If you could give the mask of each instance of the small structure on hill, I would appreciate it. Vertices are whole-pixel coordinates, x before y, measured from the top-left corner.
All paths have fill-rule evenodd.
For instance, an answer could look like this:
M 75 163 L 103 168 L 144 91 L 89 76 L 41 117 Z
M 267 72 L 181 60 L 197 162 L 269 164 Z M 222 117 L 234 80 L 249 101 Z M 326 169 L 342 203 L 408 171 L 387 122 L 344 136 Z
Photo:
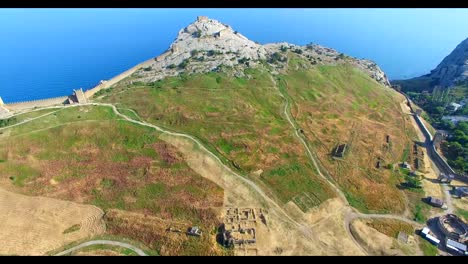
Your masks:
M 447 207 L 445 203 L 440 199 L 435 197 L 429 196 L 426 199 L 427 203 L 428 203 L 433 206 L 436 207 L 444 209 L 447 209 Z
M 440 240 L 435 237 L 433 233 L 432 233 L 428 227 L 425 227 L 421 230 L 420 235 L 432 244 L 436 246 L 438 246 L 440 242 Z
M 468 186 L 464 186 L 462 187 L 454 187 L 453 192 L 454 190 L 454 194 L 459 198 L 466 197 L 468 197 Z
M 345 142 L 344 144 L 340 144 L 337 146 L 335 148 L 333 152 L 333 157 L 339 158 L 343 158 L 345 154 L 347 146 L 347 145 Z
M 397 239 L 402 242 L 404 243 L 408 243 L 408 237 L 409 237 L 407 233 L 400 231 L 398 234 Z
M 193 236 L 201 236 L 202 234 L 202 232 L 198 226 L 193 226 L 195 227 L 190 227 L 188 230 L 187 234 Z
M 68 104 L 75 104 L 75 103 L 79 104 L 86 103 L 88 102 L 86 97 L 82 89 L 82 88 L 75 90 L 74 88 L 73 93 L 71 96 L 70 95 L 67 101 Z
M 266 225 L 266 219 L 263 210 L 260 208 L 227 208 L 224 223 L 221 229 L 222 235 L 222 239 L 221 243 L 226 247 L 233 247 L 247 249 L 254 249 L 257 239 L 257 228 L 259 223 L 259 219 L 262 224 Z
M 208 20 L 209 20 L 207 16 L 197 16 L 197 21 L 202 22 L 208 22 Z
M 450 239 L 448 237 L 446 240 L 446 246 L 449 250 L 458 254 L 467 256 L 468 255 L 467 246 L 468 245 L 466 245 Z

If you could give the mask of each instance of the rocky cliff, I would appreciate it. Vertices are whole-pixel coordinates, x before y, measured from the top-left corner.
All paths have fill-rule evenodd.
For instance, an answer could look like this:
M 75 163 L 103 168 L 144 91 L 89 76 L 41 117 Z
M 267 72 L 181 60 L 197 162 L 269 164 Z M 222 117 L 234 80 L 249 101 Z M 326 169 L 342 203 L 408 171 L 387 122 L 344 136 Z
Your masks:
M 460 81 L 464 81 L 468 80 L 468 38 L 463 41 L 446 57 L 442 61 L 435 69 L 430 72 L 429 76 L 439 85 L 446 87 L 450 86 Z
M 435 86 L 439 86 L 447 88 L 457 84 L 467 82 L 468 80 L 468 38 L 463 41 L 446 57 L 442 61 L 437 67 L 428 74 L 415 78 L 404 80 L 396 80 L 391 82 L 394 84 L 400 85 L 403 91 L 413 91 L 417 92 L 426 91 L 431 91 Z
M 226 67 L 236 76 L 244 76 L 243 69 L 265 63 L 273 67 L 273 73 L 285 67 L 286 61 L 284 56 L 278 55 L 287 50 L 292 51 L 317 65 L 349 63 L 356 66 L 378 82 L 386 86 L 390 84 L 384 72 L 373 61 L 357 59 L 347 56 L 332 49 L 316 45 L 299 46 L 287 43 L 278 43 L 262 45 L 250 40 L 229 26 L 213 19 L 201 16 L 194 22 L 180 30 L 177 37 L 166 52 L 154 59 L 154 63 L 147 67 L 141 69 L 135 73 L 141 81 L 150 82 L 156 81 L 168 76 L 174 76 L 184 73 L 202 73 L 212 71 L 218 71 Z

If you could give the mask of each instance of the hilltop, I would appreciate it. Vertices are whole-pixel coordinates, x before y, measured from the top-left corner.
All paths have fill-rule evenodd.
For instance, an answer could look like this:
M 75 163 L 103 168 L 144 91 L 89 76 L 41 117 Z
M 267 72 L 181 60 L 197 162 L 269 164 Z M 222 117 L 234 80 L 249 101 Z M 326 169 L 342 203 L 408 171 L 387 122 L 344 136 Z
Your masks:
M 204 73 L 212 71 L 220 71 L 223 67 L 233 69 L 232 73 L 238 77 L 245 77 L 243 70 L 247 67 L 253 67 L 265 62 L 274 66 L 275 70 L 279 70 L 285 67 L 285 62 L 280 55 L 281 51 L 290 50 L 295 52 L 301 57 L 317 65 L 336 65 L 348 63 L 359 68 L 379 83 L 389 86 L 389 82 L 384 72 L 379 68 L 377 64 L 369 60 L 352 58 L 333 49 L 314 44 L 302 46 L 287 43 L 261 44 L 248 39 L 230 26 L 200 15 L 195 22 L 180 30 L 176 38 L 167 51 L 160 56 L 156 57 L 154 63 L 148 67 L 138 71 L 139 76 L 142 81 L 153 82 L 169 76 L 176 76 L 182 73 Z

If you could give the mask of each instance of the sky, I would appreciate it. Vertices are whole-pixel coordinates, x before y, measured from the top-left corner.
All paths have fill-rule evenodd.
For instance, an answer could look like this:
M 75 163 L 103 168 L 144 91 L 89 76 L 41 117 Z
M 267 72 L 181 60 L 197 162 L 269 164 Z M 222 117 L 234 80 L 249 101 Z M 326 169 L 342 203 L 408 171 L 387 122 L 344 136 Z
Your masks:
M 9 48 L 33 47 L 40 52 L 44 46 L 54 45 L 54 52 L 62 56 L 70 52 L 82 52 L 94 48 L 97 42 L 109 43 L 126 51 L 138 54 L 156 56 L 165 50 L 175 38 L 179 30 L 194 21 L 198 15 L 204 15 L 230 25 L 251 40 L 266 43 L 284 41 L 300 45 L 314 43 L 332 48 L 354 57 L 370 59 L 378 63 L 391 79 L 407 78 L 427 73 L 432 69 L 463 40 L 468 37 L 468 9 L 302 9 L 226 9 L 213 8 L 209 9 L 0 9 L 0 35 L 4 44 L 0 44 L 0 56 L 7 57 L 11 54 Z M 73 42 L 73 51 L 69 50 L 69 42 Z M 28 60 L 23 57 L 15 55 L 15 59 Z M 49 34 L 53 37 L 43 38 L 44 34 Z M 6 62 L 0 58 L 0 64 Z

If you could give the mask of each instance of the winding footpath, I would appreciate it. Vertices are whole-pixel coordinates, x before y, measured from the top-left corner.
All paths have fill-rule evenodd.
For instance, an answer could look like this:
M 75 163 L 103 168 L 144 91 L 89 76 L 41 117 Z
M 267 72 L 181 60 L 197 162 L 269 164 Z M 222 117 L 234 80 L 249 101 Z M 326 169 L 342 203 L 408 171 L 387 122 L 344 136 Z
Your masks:
M 309 147 L 304 137 L 299 134 L 300 129 L 293 120 L 290 111 L 290 103 L 287 94 L 285 95 L 278 86 L 276 82 L 273 77 L 271 78 L 280 95 L 285 101 L 284 114 L 286 118 L 290 124 L 293 128 L 295 132 L 296 137 L 300 140 L 307 152 L 310 159 L 317 171 L 320 177 L 321 177 L 328 182 L 330 186 L 332 186 L 343 202 L 349 209 L 345 216 L 344 225 L 347 232 L 355 243 L 363 252 L 368 253 L 366 249 L 360 244 L 351 231 L 351 224 L 354 220 L 358 218 L 369 219 L 390 219 L 402 221 L 415 226 L 419 228 L 423 227 L 423 225 L 415 221 L 409 219 L 402 215 L 388 214 L 365 214 L 358 211 L 350 205 L 348 201 L 342 191 L 329 179 L 323 175 L 318 164 Z
M 267 195 L 263 191 L 260 187 L 250 180 L 238 174 L 222 162 L 219 157 L 209 150 L 196 138 L 188 134 L 173 132 L 165 129 L 153 124 L 133 119 L 119 112 L 114 104 L 100 103 L 87 103 L 78 105 L 45 107 L 40 109 L 55 108 L 64 108 L 90 105 L 111 107 L 116 115 L 131 123 L 153 128 L 163 133 L 174 136 L 187 138 L 198 145 L 202 150 L 213 158 L 230 173 L 236 177 L 253 190 L 278 214 L 286 221 L 294 226 L 301 231 L 304 236 L 310 239 L 315 239 L 310 236 L 309 228 L 304 224 L 298 222 L 292 218 L 285 212 L 283 208 Z M 393 219 L 398 220 L 420 227 L 420 223 L 411 220 L 401 215 L 387 214 L 365 214 L 358 211 L 350 205 L 343 192 L 338 188 L 334 182 L 323 174 L 316 160 L 305 139 L 300 133 L 300 129 L 295 122 L 290 112 L 290 102 L 287 95 L 277 85 L 276 81 L 272 78 L 273 83 L 278 90 L 279 94 L 285 101 L 284 114 L 289 123 L 294 130 L 296 137 L 300 140 L 304 147 L 310 160 L 316 169 L 319 176 L 328 182 L 338 195 L 340 199 L 348 209 L 345 218 L 344 225 L 346 230 L 350 236 L 363 252 L 368 253 L 356 239 L 350 229 L 352 221 L 358 218 L 370 219 L 374 218 Z M 56 255 L 64 255 L 80 248 L 92 245 L 102 244 L 120 246 L 134 250 L 138 254 L 143 256 L 146 255 L 143 251 L 129 244 L 117 241 L 101 240 L 95 240 L 86 242 L 65 251 L 59 253 Z M 29 122 L 51 114 L 52 112 L 1 129 L 8 128 Z M 135 111 L 131 111 L 141 120 L 142 120 Z
M 88 241 L 80 244 L 71 248 L 56 254 L 53 256 L 61 256 L 66 255 L 72 252 L 80 249 L 83 248 L 94 245 L 107 245 L 123 247 L 131 250 L 138 254 L 140 256 L 147 256 L 147 254 L 142 250 L 134 246 L 127 243 L 117 241 L 105 240 L 91 240 L 93 241 Z

